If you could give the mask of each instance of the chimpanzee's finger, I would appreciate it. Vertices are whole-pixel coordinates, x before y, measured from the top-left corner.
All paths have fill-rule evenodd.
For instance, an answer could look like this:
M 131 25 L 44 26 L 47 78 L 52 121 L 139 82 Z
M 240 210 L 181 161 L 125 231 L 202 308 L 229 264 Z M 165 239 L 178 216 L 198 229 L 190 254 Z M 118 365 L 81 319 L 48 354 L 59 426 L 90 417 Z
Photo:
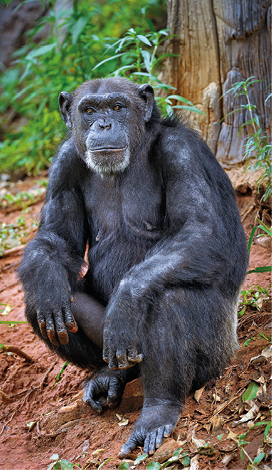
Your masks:
M 115 352 L 110 348 L 108 349 L 108 353 L 106 357 L 108 364 L 109 369 L 114 370 L 118 369 L 118 363 Z M 103 357 L 104 359 L 104 356 Z
M 126 369 L 130 367 L 135 364 L 130 364 L 127 358 L 127 354 L 126 350 L 118 350 L 116 354 L 116 357 L 118 361 L 118 368 L 121 369 Z
M 46 331 L 46 324 L 45 315 L 42 313 L 37 308 L 37 318 L 38 324 L 42 335 L 45 339 L 49 339 L 48 338 Z
M 164 437 L 169 437 L 171 433 L 173 430 L 173 426 L 171 425 L 165 425 L 164 430 Z
M 123 383 L 116 379 L 117 378 L 112 378 L 109 382 L 108 390 L 107 403 L 111 408 L 115 406 L 121 398 L 124 387 Z
M 138 354 L 137 349 L 135 348 L 128 350 L 128 360 L 131 362 L 138 363 L 142 362 L 143 358 L 143 354 Z
M 63 312 L 64 310 L 64 321 L 66 326 L 71 333 L 75 333 L 78 331 L 78 327 L 71 310 L 70 304 L 67 303 L 69 302 L 65 302 Z
M 95 380 L 88 383 L 85 389 L 84 395 L 83 397 L 83 401 L 89 405 L 92 409 L 98 413 L 102 413 L 103 409 L 103 405 L 104 407 L 106 405 L 106 401 L 104 397 L 100 397 L 96 399 L 95 400 L 95 396 L 100 392 L 100 389 Z
M 141 445 L 143 443 L 139 443 L 137 436 L 135 436 L 132 432 L 132 434 L 128 440 L 122 447 L 120 453 L 117 455 L 122 458 L 123 458 L 127 456 L 131 451 L 137 447 L 137 445 Z
M 54 323 L 53 316 L 51 313 L 47 313 L 46 316 L 46 329 L 47 335 L 50 341 L 53 345 L 58 346 L 59 344 L 59 340 L 58 342 L 57 335 L 55 329 L 55 325 Z
M 69 340 L 69 338 L 64 322 L 62 312 L 58 310 L 55 310 L 54 313 L 54 317 L 55 327 L 58 339 L 61 344 L 68 344 Z
M 165 430 L 164 426 L 163 426 L 159 428 L 158 427 L 157 433 L 156 444 L 156 448 L 160 447 L 162 444 L 163 439 Z

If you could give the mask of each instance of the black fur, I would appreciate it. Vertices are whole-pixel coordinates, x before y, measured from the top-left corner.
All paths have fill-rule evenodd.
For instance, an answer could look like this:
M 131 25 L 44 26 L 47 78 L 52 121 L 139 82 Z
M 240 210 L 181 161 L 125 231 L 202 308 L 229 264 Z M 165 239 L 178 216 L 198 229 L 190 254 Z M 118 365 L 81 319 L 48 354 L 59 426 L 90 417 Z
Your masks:
M 60 99 L 61 113 L 72 135 L 63 145 L 51 166 L 49 184 L 38 234 L 27 246 L 20 270 L 20 276 L 25 291 L 26 315 L 38 335 L 62 357 L 82 367 L 94 365 L 98 368 L 96 379 L 91 378 L 86 388 L 85 399 L 98 411 L 107 401 L 97 397 L 101 391 L 106 395 L 110 406 L 119 400 L 126 382 L 138 376 L 140 360 L 145 396 L 143 411 L 128 442 L 122 447 L 121 456 L 127 455 L 136 445 L 145 444 L 144 450 L 151 453 L 174 428 L 187 393 L 220 374 L 238 347 L 236 335 L 236 308 L 240 288 L 246 273 L 247 261 L 246 241 L 236 205 L 235 194 L 228 178 L 203 140 L 184 123 L 162 118 L 155 103 L 150 86 L 140 87 L 124 79 L 117 78 L 86 82 L 72 96 L 62 92 Z M 106 308 L 103 337 L 104 352 L 80 329 L 75 333 L 68 332 L 69 340 L 67 345 L 65 324 L 72 330 L 74 321 L 70 314 L 70 298 L 79 291 L 87 293 Z M 88 271 L 83 280 L 79 276 L 87 243 L 89 264 Z M 111 97 L 113 92 L 121 94 L 122 108 L 113 112 Z M 78 110 L 78 104 L 84 102 L 86 96 L 90 101 L 89 107 Z M 106 372 L 104 358 L 112 370 L 120 368 L 115 372 Z M 128 149 L 122 150 L 127 141 Z

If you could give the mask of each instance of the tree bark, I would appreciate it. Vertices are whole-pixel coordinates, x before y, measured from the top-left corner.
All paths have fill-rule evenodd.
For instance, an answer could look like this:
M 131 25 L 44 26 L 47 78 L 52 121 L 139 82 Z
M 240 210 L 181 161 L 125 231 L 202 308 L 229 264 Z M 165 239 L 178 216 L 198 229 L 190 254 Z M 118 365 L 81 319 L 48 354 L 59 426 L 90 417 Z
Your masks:
M 271 135 L 272 130 L 271 115 L 271 99 L 264 101 L 272 89 L 268 88 L 271 83 L 271 0 L 168 0 L 168 27 L 171 35 L 176 35 L 168 40 L 167 51 L 179 55 L 168 59 L 164 73 L 164 81 L 177 88 L 177 93 L 193 102 L 205 115 L 191 113 L 190 117 L 222 165 L 227 168 L 242 161 L 244 152 L 243 145 L 247 130 L 244 127 L 239 136 L 240 126 L 250 118 L 246 112 L 238 112 L 230 115 L 220 124 L 223 117 L 246 103 L 245 96 L 235 100 L 231 92 L 219 100 L 221 96 L 237 82 L 253 76 L 262 81 L 253 85 L 250 91 L 251 103 L 256 104 L 261 126 Z

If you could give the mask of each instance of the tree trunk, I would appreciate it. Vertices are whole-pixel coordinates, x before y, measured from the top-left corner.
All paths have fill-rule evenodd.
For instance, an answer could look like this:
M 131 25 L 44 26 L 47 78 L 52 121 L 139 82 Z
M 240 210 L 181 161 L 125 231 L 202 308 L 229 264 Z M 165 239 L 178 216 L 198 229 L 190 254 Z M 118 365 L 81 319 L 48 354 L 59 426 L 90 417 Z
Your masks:
M 229 93 L 220 100 L 221 96 L 237 82 L 253 76 L 262 81 L 253 85 L 250 90 L 250 99 L 256 106 L 261 126 L 271 135 L 272 128 L 271 117 L 271 98 L 265 104 L 265 99 L 272 90 L 269 86 L 271 82 L 271 0 L 168 0 L 168 26 L 171 35 L 177 35 L 169 40 L 167 51 L 178 55 L 169 59 L 165 67 L 164 80 L 177 88 L 177 93 L 192 101 L 205 115 L 191 113 L 191 117 L 221 164 L 227 168 L 242 161 L 244 152 L 242 139 L 246 138 L 246 127 L 239 136 L 239 127 L 250 118 L 246 112 L 238 112 L 230 115 L 220 124 L 220 120 L 229 113 L 246 103 L 245 96 L 234 100 L 233 93 Z

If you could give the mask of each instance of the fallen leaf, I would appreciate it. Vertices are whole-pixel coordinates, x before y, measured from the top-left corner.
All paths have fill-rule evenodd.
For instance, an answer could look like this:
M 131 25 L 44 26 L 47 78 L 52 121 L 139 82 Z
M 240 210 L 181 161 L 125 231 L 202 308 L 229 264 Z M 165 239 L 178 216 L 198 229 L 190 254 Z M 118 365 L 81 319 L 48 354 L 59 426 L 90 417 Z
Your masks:
M 252 364 L 261 363 L 267 360 L 272 357 L 272 345 L 269 345 L 269 346 L 262 350 L 261 354 L 258 356 L 251 358 L 250 361 Z
M 252 408 L 238 421 L 233 422 L 236 424 L 238 424 L 243 423 L 249 421 L 253 419 L 257 416 L 259 412 L 259 408 L 257 404 L 252 402 L 253 403 Z
M 200 389 L 195 391 L 194 395 L 194 399 L 199 403 L 199 401 L 203 392 L 205 388 L 205 386 L 204 386 Z
M 192 439 L 191 437 L 192 442 L 197 448 L 202 447 L 205 445 L 205 441 L 201 439 L 197 439 L 195 436 L 195 430 L 192 435 Z
M 191 463 L 189 469 L 190 470 L 199 470 L 200 468 L 198 459 L 198 455 L 195 456 L 191 459 Z
M 128 425 L 129 421 L 130 420 L 126 419 L 120 415 L 118 414 L 116 414 L 117 417 L 119 421 L 118 424 L 120 426 L 124 426 Z
M 7 304 L 4 310 L 1 314 L 2 316 L 7 315 L 12 311 L 12 307 L 8 304 Z
M 36 421 L 33 421 L 26 423 L 26 425 L 29 431 L 31 431 L 34 427 L 36 425 Z
M 101 448 L 98 449 L 91 453 L 93 459 L 97 459 L 98 458 L 104 453 L 105 449 Z
M 222 417 L 216 416 L 214 416 L 211 421 L 211 430 L 216 431 L 222 428 L 223 421 Z
M 236 434 L 231 431 L 229 431 L 229 433 L 227 437 L 225 438 L 228 439 L 236 439 L 237 438 L 237 434 Z
M 213 397 L 215 402 L 220 402 L 221 400 L 220 396 L 215 393 L 214 392 Z
M 235 454 L 228 454 L 230 455 L 225 455 L 222 460 L 221 463 L 226 466 L 232 459 L 234 455 Z

